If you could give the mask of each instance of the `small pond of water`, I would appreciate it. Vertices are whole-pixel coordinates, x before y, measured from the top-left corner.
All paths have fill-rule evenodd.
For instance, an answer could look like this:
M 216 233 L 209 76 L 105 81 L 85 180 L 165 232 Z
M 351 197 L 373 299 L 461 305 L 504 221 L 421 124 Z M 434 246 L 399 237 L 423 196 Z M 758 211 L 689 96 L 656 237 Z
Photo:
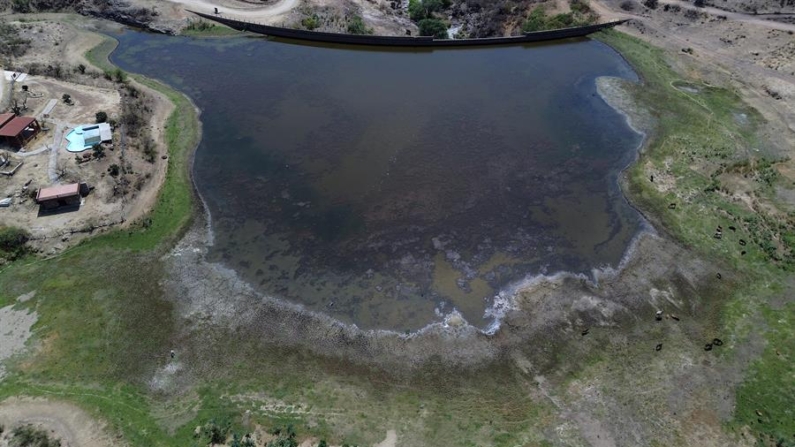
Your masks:
M 594 267 L 617 265 L 642 222 L 617 189 L 617 173 L 631 161 L 641 138 L 596 94 L 596 76 L 635 77 L 620 55 L 600 42 L 582 39 L 534 46 L 424 51 L 378 51 L 358 48 L 298 45 L 259 38 L 195 39 L 130 32 L 118 36 L 120 46 L 111 59 L 123 69 L 163 80 L 188 94 L 202 110 L 204 136 L 196 155 L 194 177 L 213 217 L 215 240 L 209 257 L 228 266 L 261 291 L 366 328 L 415 330 L 456 309 L 472 324 L 486 328 L 492 321 L 487 312 L 496 294 L 534 275 L 564 271 L 589 273 Z

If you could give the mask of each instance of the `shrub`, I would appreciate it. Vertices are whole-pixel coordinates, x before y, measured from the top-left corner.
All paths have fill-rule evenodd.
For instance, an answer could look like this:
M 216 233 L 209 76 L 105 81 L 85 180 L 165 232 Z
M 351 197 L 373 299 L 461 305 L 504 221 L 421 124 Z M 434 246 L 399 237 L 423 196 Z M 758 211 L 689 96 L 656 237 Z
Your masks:
M 96 144 L 92 146 L 92 148 L 93 156 L 98 159 L 104 158 L 105 154 L 105 152 L 104 147 L 100 144 Z
M 583 15 L 587 15 L 592 13 L 592 9 L 586 0 L 571 0 L 570 7 L 572 11 Z
M 126 75 L 121 69 L 117 68 L 113 71 L 113 77 L 116 83 L 122 83 L 126 81 Z
M 224 420 L 217 422 L 216 420 L 212 420 L 205 425 L 203 431 L 205 436 L 211 444 L 224 444 L 231 428 L 231 422 Z
M 77 67 L 78 72 L 82 73 L 80 74 L 85 74 L 86 68 L 87 67 L 83 64 L 79 64 Z
M 311 31 L 317 29 L 320 25 L 320 21 L 318 16 L 316 15 L 312 15 L 311 17 L 307 17 L 303 19 L 302 19 L 301 23 L 304 28 Z
M 113 177 L 117 177 L 119 175 L 120 171 L 120 166 L 116 164 L 113 164 L 109 166 L 108 170 L 109 174 Z
M 27 231 L 16 227 L 0 227 L 0 256 L 8 258 L 12 260 L 22 256 L 28 252 L 27 242 L 29 241 L 30 235 Z
M 27 13 L 32 12 L 31 6 L 30 4 L 30 0 L 13 0 L 11 7 L 12 11 L 16 13 Z
M 100 111 L 95 114 L 96 122 L 99 123 L 103 123 L 107 122 L 108 117 L 106 112 L 102 111 Z
M 421 36 L 432 36 L 439 39 L 445 39 L 448 37 L 447 32 L 447 27 L 445 23 L 438 19 L 430 18 L 421 20 L 418 24 L 419 30 Z
M 522 32 L 530 32 L 539 31 L 545 29 L 546 19 L 546 15 L 543 7 L 539 6 L 532 10 L 525 21 L 522 26 Z
M 659 2 L 658 0 L 644 0 L 643 4 L 648 8 L 656 10 L 658 6 Z
M 0 21 L 0 56 L 9 56 L 14 57 L 23 56 L 30 46 L 31 40 L 20 38 L 18 28 L 3 21 Z
M 158 153 L 156 149 L 156 145 L 154 141 L 150 138 L 144 141 L 143 151 L 145 160 L 150 163 L 154 163 Z
M 347 32 L 350 34 L 364 35 L 365 34 L 372 34 L 373 30 L 367 27 L 364 22 L 362 16 L 355 15 L 349 19 L 347 28 Z
M 431 17 L 433 13 L 440 11 L 449 6 L 450 2 L 443 0 L 410 0 L 409 5 L 409 15 L 412 21 L 418 22 L 424 19 Z
M 31 425 L 26 425 L 15 428 L 12 432 L 12 436 L 9 445 L 12 447 L 60 447 L 61 443 L 60 440 L 54 439 L 50 439 L 46 432 Z
M 62 97 L 63 102 L 69 104 L 72 102 L 71 97 L 69 94 L 63 94 Z
M 630 0 L 625 0 L 620 4 L 620 8 L 623 10 L 628 11 L 633 11 L 634 9 L 634 3 Z

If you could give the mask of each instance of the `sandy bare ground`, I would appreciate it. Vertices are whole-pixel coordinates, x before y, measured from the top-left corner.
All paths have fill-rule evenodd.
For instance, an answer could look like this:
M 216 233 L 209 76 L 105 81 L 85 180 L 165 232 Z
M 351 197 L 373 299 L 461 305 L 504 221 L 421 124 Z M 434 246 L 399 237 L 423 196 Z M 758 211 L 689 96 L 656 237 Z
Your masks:
M 786 31 L 795 31 L 795 24 L 790 24 L 762 18 L 758 15 L 754 15 L 728 11 L 710 6 L 700 8 L 696 7 L 692 4 L 681 0 L 661 0 L 659 3 L 663 5 L 676 5 L 684 9 L 692 10 L 716 16 L 722 16 L 732 21 L 752 24 L 763 28 L 776 29 Z M 773 15 L 768 17 L 773 17 L 782 18 L 795 16 L 791 14 L 782 14 L 780 15 Z
M 15 355 L 21 353 L 25 348 L 25 344 L 32 334 L 31 329 L 39 317 L 36 312 L 25 309 L 15 309 L 13 305 L 0 308 L 0 380 L 1 382 L 6 372 L 4 362 Z
M 67 403 L 43 399 L 37 399 L 22 397 L 13 397 L 0 403 L 0 426 L 4 426 L 9 433 L 13 427 L 21 425 L 31 424 L 47 431 L 52 438 L 60 439 L 63 447 L 102 447 L 124 445 L 119 439 L 113 439 L 105 433 L 105 426 L 91 417 L 78 407 Z

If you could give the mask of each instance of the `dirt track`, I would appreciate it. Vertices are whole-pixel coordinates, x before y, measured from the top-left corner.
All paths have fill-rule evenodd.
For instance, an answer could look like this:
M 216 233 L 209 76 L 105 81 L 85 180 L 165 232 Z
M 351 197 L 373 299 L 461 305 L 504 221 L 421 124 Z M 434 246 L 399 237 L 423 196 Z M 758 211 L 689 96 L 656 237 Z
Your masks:
M 216 7 L 219 13 L 232 18 L 258 22 L 264 22 L 285 14 L 297 7 L 301 2 L 301 0 L 280 0 L 274 4 L 266 6 L 254 6 L 250 4 L 235 1 L 201 0 L 169 0 L 175 3 L 185 5 L 186 9 L 192 9 L 201 12 L 212 13 Z
M 113 439 L 104 432 L 104 426 L 96 421 L 81 409 L 71 404 L 44 399 L 22 398 L 14 397 L 0 403 L 0 426 L 10 429 L 19 425 L 32 424 L 49 432 L 50 436 L 62 440 L 62 447 L 104 447 L 112 445 L 124 445 L 119 439 Z

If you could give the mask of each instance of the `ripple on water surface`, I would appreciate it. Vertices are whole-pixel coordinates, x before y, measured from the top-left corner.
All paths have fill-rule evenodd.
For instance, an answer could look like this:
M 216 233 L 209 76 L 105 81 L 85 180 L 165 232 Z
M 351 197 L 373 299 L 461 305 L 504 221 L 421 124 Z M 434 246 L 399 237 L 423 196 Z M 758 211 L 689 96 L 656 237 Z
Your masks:
M 544 45 L 437 51 L 384 51 L 295 45 L 260 39 L 193 39 L 125 32 L 113 60 L 123 68 L 159 78 L 187 92 L 203 111 L 204 136 L 196 155 L 194 176 L 213 216 L 215 239 L 210 258 L 227 264 L 260 290 L 367 328 L 417 329 L 456 309 L 471 323 L 485 328 L 490 322 L 483 315 L 496 293 L 529 276 L 560 271 L 589 272 L 594 266 L 617 265 L 641 222 L 619 192 L 615 176 L 631 160 L 640 139 L 596 93 L 596 76 L 635 77 L 620 56 L 598 41 L 580 40 Z

